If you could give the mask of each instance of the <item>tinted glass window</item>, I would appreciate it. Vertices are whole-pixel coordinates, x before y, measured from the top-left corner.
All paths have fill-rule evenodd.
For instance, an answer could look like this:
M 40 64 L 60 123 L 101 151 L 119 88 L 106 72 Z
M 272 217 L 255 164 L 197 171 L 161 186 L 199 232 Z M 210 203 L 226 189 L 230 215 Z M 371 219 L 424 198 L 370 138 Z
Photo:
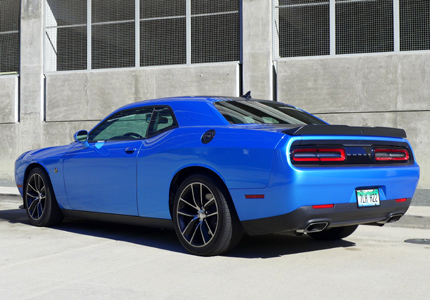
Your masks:
M 265 101 L 219 101 L 214 104 L 219 111 L 226 119 L 226 120 L 232 124 L 271 124 L 273 125 L 280 124 L 309 125 L 307 124 L 321 125 L 326 123 L 313 116 L 290 106 L 275 102 Z
M 141 109 L 136 109 L 119 112 L 108 119 L 92 131 L 89 136 L 89 141 L 101 141 L 124 140 L 129 140 L 146 138 L 153 110 L 153 108 L 139 108 Z
M 177 127 L 177 123 L 173 113 L 171 109 L 167 107 L 163 107 L 161 108 L 157 108 L 154 112 L 151 122 L 150 127 L 148 132 L 148 136 L 153 136 L 163 132 L 171 129 Z

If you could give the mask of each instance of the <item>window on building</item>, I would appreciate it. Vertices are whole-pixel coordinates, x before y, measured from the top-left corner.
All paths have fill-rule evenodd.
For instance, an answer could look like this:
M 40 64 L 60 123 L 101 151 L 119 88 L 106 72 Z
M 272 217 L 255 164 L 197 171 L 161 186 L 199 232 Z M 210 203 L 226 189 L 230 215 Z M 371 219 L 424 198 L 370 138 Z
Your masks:
M 47 0 L 46 5 L 46 24 L 45 47 L 45 67 L 47 71 L 62 71 L 87 69 L 87 5 L 86 0 L 71 0 L 65 1 L 51 0 Z
M 45 59 L 46 71 L 56 71 L 139 67 L 165 65 L 238 61 L 240 57 L 240 31 L 239 0 L 222 0 L 216 1 L 196 0 L 73 0 L 46 0 L 46 19 Z M 91 14 L 87 11 L 90 3 Z
M 390 52 L 394 50 L 393 35 L 393 0 L 367 0 L 362 1 L 340 0 L 336 0 L 335 7 L 336 12 L 335 16 L 336 24 L 336 54 L 374 53 L 375 52 Z
M 140 66 L 154 66 L 161 65 L 186 64 L 186 0 L 161 0 L 157 1 L 149 0 L 140 0 Z
M 0 0 L 0 74 L 19 73 L 19 64 L 20 42 L 19 34 L 20 12 L 20 1 L 14 0 Z
M 92 69 L 118 68 L 135 67 L 135 0 L 92 0 L 92 10 L 91 31 L 92 29 L 91 44 L 92 48 L 91 55 Z
M 330 51 L 329 4 L 328 0 L 318 0 L 314 1 L 302 0 L 280 0 L 278 13 L 279 17 L 279 57 L 313 56 L 324 55 L 329 55 Z
M 400 0 L 400 51 L 426 50 L 430 50 L 430 1 L 426 0 L 415 1 L 407 0 Z
M 219 0 L 215 1 L 199 0 L 191 0 L 191 41 L 192 49 L 191 51 L 192 63 L 222 62 L 239 60 L 240 52 L 240 28 L 239 5 L 239 1 Z
M 430 1 L 425 0 L 293 0 L 272 0 L 274 7 L 274 52 L 276 58 L 329 55 L 375 53 L 399 51 L 430 50 Z

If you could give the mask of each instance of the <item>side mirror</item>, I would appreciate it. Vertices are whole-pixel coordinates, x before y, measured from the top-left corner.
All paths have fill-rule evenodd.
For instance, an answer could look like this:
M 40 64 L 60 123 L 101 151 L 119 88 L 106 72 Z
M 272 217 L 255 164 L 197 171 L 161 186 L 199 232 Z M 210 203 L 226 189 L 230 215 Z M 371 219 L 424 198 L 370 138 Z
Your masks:
M 89 147 L 88 138 L 88 132 L 85 130 L 80 130 L 74 134 L 74 140 L 82 144 L 84 148 L 88 148 Z

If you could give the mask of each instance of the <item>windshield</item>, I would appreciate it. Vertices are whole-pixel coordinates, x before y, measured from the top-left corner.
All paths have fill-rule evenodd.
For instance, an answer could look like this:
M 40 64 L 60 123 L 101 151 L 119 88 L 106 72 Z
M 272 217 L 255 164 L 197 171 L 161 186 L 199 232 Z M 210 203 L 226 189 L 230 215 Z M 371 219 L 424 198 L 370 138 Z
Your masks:
M 270 124 L 274 125 L 279 124 L 306 125 L 325 125 L 326 123 L 311 115 L 298 109 L 281 103 L 269 101 L 223 101 L 215 102 L 215 106 L 230 124 Z

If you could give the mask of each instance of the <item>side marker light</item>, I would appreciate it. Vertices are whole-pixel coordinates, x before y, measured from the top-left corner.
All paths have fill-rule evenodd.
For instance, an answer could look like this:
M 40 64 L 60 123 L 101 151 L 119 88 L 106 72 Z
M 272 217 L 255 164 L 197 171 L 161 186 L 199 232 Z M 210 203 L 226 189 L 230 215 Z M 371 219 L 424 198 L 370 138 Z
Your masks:
M 265 195 L 263 194 L 256 194 L 252 195 L 245 195 L 245 198 L 248 199 L 264 199 L 265 197 Z
M 334 204 L 328 204 L 324 205 L 313 205 L 312 208 L 314 209 L 318 209 L 333 208 L 334 206 Z
M 399 199 L 396 199 L 396 202 L 406 202 L 407 200 L 407 198 L 403 198 Z

